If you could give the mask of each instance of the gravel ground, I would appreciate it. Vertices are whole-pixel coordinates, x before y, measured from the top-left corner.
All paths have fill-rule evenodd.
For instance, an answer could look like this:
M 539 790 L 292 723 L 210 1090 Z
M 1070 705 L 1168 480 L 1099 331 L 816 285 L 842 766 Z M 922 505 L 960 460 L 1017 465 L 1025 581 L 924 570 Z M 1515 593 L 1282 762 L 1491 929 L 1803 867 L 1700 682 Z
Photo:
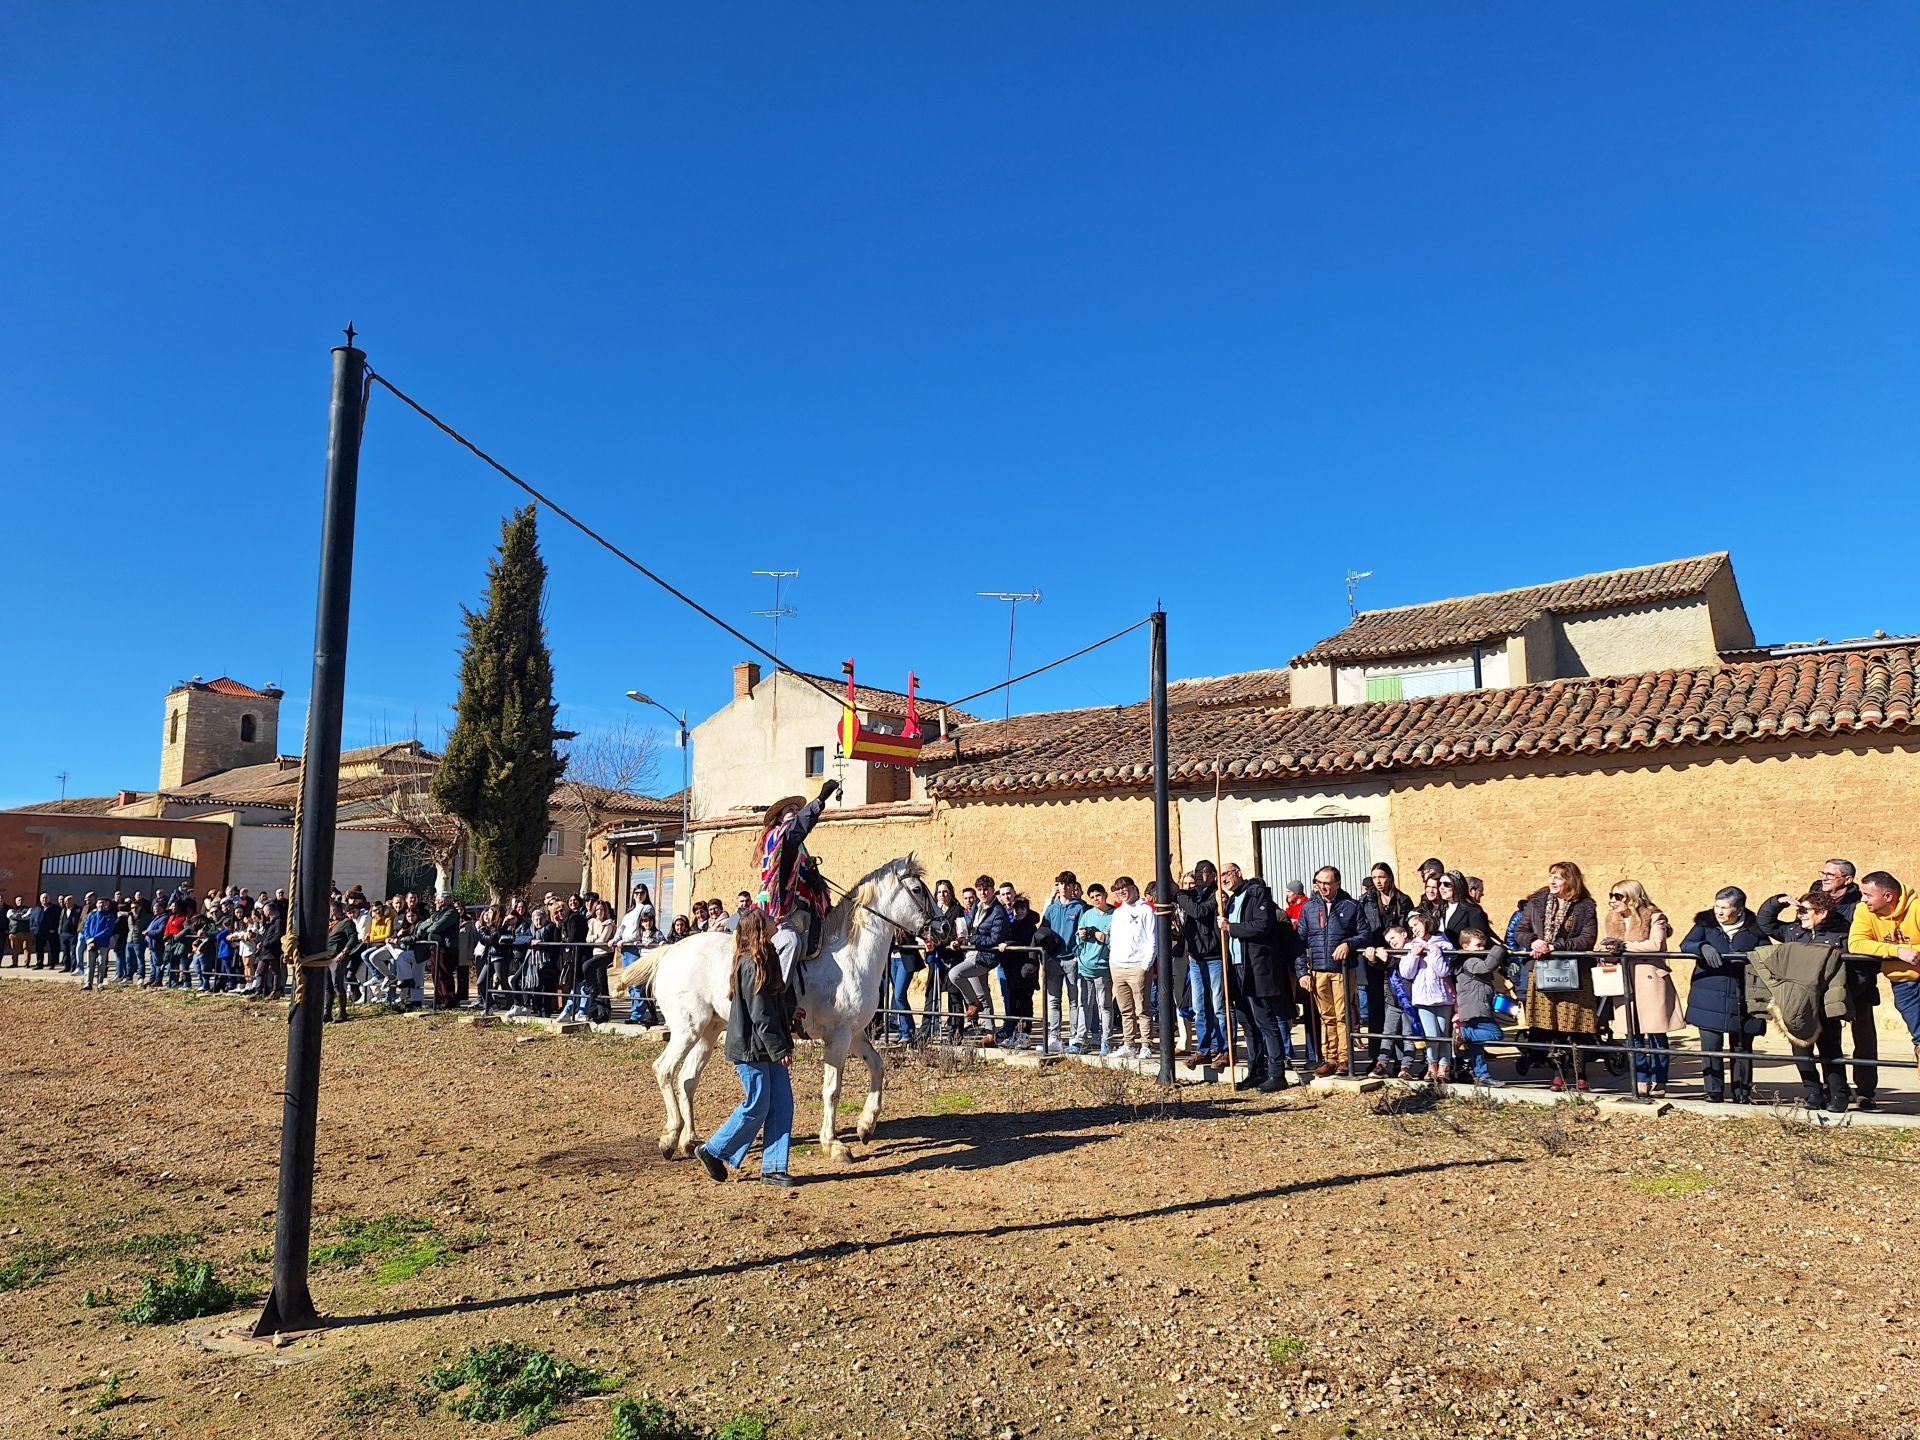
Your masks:
M 661 1161 L 650 1049 L 630 1040 L 471 1029 L 444 1018 L 365 1018 L 328 1030 L 316 1193 L 316 1242 L 337 1245 L 353 1224 L 395 1214 L 421 1225 L 365 1259 L 338 1253 L 315 1270 L 314 1295 L 335 1328 L 272 1352 L 224 1340 L 253 1310 L 169 1326 L 135 1326 L 119 1313 L 173 1254 L 210 1258 L 222 1279 L 263 1290 L 274 1192 L 284 1014 L 241 1002 L 0 984 L 0 1435 L 384 1436 L 516 1434 L 516 1426 L 456 1420 L 422 1382 L 469 1346 L 511 1338 L 612 1372 L 623 1395 L 657 1397 L 704 1426 L 753 1413 L 782 1435 L 1452 1436 L 1911 1437 L 1920 1433 L 1912 1262 L 1920 1145 L 1913 1131 L 1803 1127 L 1782 1114 L 1738 1120 L 1603 1118 L 1589 1105 L 1501 1106 L 1429 1096 L 1160 1094 L 1146 1080 L 1069 1065 L 1036 1072 L 935 1057 L 897 1057 L 879 1138 L 845 1168 L 799 1146 L 796 1191 L 711 1183 L 693 1164 Z M 605 1436 L 612 1395 L 570 1402 L 544 1435 Z M 713 1070 L 699 1108 L 709 1130 L 738 1095 L 730 1072 Z M 817 1126 L 817 1068 L 801 1064 L 799 1131 Z

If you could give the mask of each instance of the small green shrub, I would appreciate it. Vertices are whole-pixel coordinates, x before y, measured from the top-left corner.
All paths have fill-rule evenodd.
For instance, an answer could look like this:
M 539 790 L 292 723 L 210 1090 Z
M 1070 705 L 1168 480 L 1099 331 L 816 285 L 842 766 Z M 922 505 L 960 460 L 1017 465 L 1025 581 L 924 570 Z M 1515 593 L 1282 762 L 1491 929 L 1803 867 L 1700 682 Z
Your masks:
M 743 1412 L 722 1425 L 715 1433 L 715 1440 L 771 1440 L 772 1432 L 771 1423 L 761 1417 Z
M 110 1287 L 97 1292 L 90 1288 L 84 1291 L 81 1301 L 82 1308 L 89 1309 L 111 1307 L 119 1303 Z
M 100 1391 L 87 1406 L 88 1413 L 100 1413 L 124 1402 L 125 1398 L 120 1391 L 120 1378 L 116 1372 L 109 1371 L 99 1378 Z
M 698 1429 L 684 1422 L 672 1411 L 659 1401 L 648 1399 L 639 1400 L 624 1398 L 614 1403 L 607 1440 L 698 1440 L 700 1433 Z
M 336 1225 L 336 1239 L 310 1247 L 309 1264 L 323 1267 L 354 1268 L 376 1258 L 374 1277 L 377 1283 L 388 1284 L 411 1278 L 448 1258 L 452 1251 L 445 1240 L 436 1234 L 431 1222 L 391 1213 L 370 1220 L 342 1219 Z
M 1299 1337 L 1288 1335 L 1267 1337 L 1266 1346 L 1268 1358 L 1276 1363 L 1295 1363 L 1303 1357 L 1305 1349 L 1305 1341 Z
M 511 1342 L 495 1342 L 484 1347 L 470 1348 L 462 1360 L 434 1371 L 428 1381 L 440 1393 L 465 1388 L 451 1403 L 452 1412 L 460 1418 L 477 1421 L 518 1420 L 522 1435 L 534 1433 L 548 1424 L 559 1406 L 584 1395 L 606 1393 L 618 1383 L 598 1369 L 553 1357 L 549 1353 Z
M 162 1325 L 227 1312 L 242 1303 L 247 1298 L 217 1277 L 209 1260 L 190 1261 L 184 1257 L 175 1255 L 169 1274 L 145 1280 L 140 1295 L 132 1305 L 119 1313 L 129 1324 Z
M 68 1257 L 68 1251 L 43 1241 L 27 1241 L 0 1263 L 0 1291 L 20 1290 L 35 1287 L 53 1274 Z

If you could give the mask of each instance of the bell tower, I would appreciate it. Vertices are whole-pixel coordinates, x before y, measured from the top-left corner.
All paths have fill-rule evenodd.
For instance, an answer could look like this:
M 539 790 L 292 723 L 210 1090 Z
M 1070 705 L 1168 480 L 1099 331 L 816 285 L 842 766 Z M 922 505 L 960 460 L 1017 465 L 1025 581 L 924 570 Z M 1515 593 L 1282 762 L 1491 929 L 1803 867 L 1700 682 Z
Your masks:
M 274 685 L 256 689 L 224 676 L 209 682 L 197 676 L 172 688 L 166 696 L 158 787 L 165 791 L 237 767 L 272 762 L 277 756 L 278 706 L 284 692 Z

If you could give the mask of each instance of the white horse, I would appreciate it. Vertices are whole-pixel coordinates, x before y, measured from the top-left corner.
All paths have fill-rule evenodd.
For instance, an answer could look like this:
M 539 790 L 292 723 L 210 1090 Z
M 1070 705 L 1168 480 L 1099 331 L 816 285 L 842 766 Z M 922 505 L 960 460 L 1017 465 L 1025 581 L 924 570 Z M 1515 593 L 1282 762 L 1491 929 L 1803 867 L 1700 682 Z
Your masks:
M 860 1142 L 870 1141 L 878 1123 L 884 1084 L 884 1062 L 866 1032 L 874 1017 L 892 949 L 899 935 L 928 933 L 933 923 L 934 904 L 920 861 L 911 855 L 888 862 L 861 880 L 827 914 L 818 957 L 796 968 L 806 1034 L 825 1043 L 820 1140 L 822 1152 L 844 1163 L 852 1157 L 835 1132 L 842 1071 L 851 1053 L 865 1062 L 870 1088 L 855 1131 Z M 665 1158 L 691 1158 L 697 1141 L 692 1104 L 703 1069 L 725 1033 L 730 1009 L 728 994 L 734 938 L 726 933 L 701 933 L 647 952 L 620 972 L 614 992 L 644 981 L 670 1029 L 669 1042 L 653 1066 L 667 1113 L 659 1148 Z

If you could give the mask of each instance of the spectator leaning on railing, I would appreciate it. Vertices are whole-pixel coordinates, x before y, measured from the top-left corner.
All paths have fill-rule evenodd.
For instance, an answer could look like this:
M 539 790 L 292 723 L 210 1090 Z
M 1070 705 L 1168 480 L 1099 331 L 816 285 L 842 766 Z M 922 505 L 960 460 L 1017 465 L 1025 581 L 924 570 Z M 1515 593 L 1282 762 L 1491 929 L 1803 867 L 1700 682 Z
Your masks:
M 1295 968 L 1301 989 L 1307 992 L 1318 1010 L 1321 1036 L 1319 1076 L 1329 1076 L 1349 1069 L 1349 980 L 1357 961 L 1363 925 L 1359 904 L 1341 888 L 1341 877 L 1336 867 L 1324 866 L 1313 877 L 1314 894 L 1309 896 L 1301 912 L 1302 954 Z
M 1874 871 L 1860 879 L 1861 900 L 1852 917 L 1848 948 L 1851 952 L 1878 957 L 1885 976 L 1890 983 L 1894 1005 L 1907 1027 L 1913 1044 L 1916 1068 L 1920 1070 L 1920 900 L 1888 872 Z

